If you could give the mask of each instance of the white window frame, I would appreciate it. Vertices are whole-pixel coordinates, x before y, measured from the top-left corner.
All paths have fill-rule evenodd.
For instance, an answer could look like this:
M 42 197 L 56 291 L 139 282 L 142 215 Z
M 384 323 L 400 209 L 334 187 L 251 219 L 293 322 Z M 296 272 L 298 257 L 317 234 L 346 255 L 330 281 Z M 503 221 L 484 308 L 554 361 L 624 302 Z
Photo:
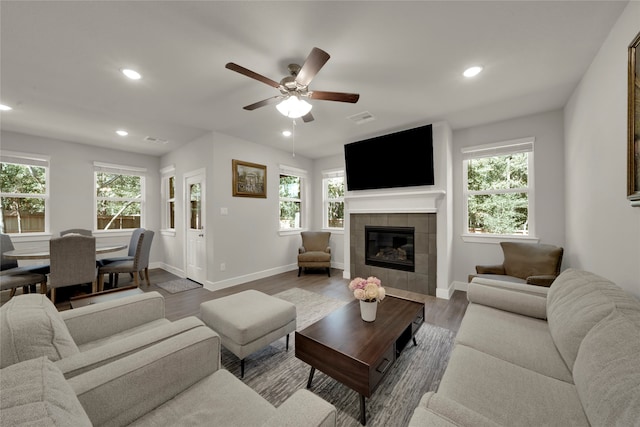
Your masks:
M 135 201 L 140 203 L 140 227 L 144 229 L 146 221 L 146 176 L 147 169 L 138 167 L 105 163 L 95 161 L 94 165 L 93 188 L 94 186 L 93 219 L 93 230 L 94 234 L 113 234 L 127 232 L 133 229 L 119 229 L 107 230 L 97 229 L 97 204 L 99 200 L 120 201 Z M 118 198 L 98 197 L 96 189 L 97 172 L 104 172 L 123 175 L 140 176 L 140 198 L 130 199 L 132 198 Z
M 0 193 L 1 197 L 36 198 L 44 199 L 45 206 L 44 227 L 44 232 L 22 233 L 8 233 L 14 241 L 37 241 L 43 238 L 51 235 L 50 230 L 50 161 L 50 157 L 45 155 L 8 151 L 0 151 L 0 162 L 5 163 L 18 164 L 32 166 L 45 167 L 45 178 L 46 182 L 44 194 L 16 193 Z
M 161 212 L 161 234 L 175 236 L 176 229 L 175 228 L 175 222 L 172 228 L 170 222 L 171 214 L 171 204 L 173 201 L 174 207 L 174 220 L 175 218 L 176 198 L 177 187 L 176 184 L 175 165 L 170 165 L 160 170 L 161 178 L 161 201 L 163 208 Z M 171 178 L 173 178 L 174 184 L 174 198 L 170 197 L 170 187 L 169 183 Z
M 339 234 L 344 232 L 344 227 L 329 227 L 329 216 L 328 212 L 330 203 L 343 203 L 344 207 L 344 196 L 330 199 L 328 189 L 328 183 L 331 178 L 342 178 L 344 187 L 346 192 L 346 184 L 345 173 L 343 169 L 334 169 L 322 171 L 322 182 L 323 212 L 322 216 L 323 220 L 323 229 L 338 233 Z M 344 217 L 343 219 L 343 225 L 344 223 Z
M 535 137 L 527 137 L 518 139 L 462 148 L 462 192 L 463 198 L 462 203 L 463 207 L 462 211 L 463 231 L 461 236 L 464 242 L 487 243 L 493 243 L 498 244 L 503 241 L 529 241 L 536 242 L 540 240 L 536 237 L 535 218 L 534 149 Z M 500 234 L 477 234 L 468 232 L 468 200 L 469 196 L 481 194 L 492 194 L 523 193 L 527 193 L 528 205 L 528 235 Z M 474 191 L 468 191 L 468 160 L 473 159 L 506 155 L 527 152 L 528 168 L 527 188 Z
M 307 183 L 307 171 L 305 170 L 286 165 L 279 165 L 278 186 L 280 182 L 280 175 L 294 176 L 300 178 L 300 199 L 295 198 L 285 198 L 279 197 L 278 208 L 278 229 L 280 235 L 296 234 L 307 229 L 306 225 L 308 222 L 307 213 L 307 193 L 306 189 Z M 286 229 L 282 229 L 280 226 L 280 203 L 285 201 L 291 201 L 300 202 L 300 228 Z

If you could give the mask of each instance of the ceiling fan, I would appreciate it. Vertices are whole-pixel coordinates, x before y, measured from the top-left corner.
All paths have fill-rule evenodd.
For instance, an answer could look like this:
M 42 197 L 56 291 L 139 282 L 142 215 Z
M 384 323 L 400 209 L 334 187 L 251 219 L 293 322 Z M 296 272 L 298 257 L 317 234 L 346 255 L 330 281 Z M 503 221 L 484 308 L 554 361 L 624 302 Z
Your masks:
M 226 68 L 252 78 L 280 90 L 279 95 L 242 107 L 250 111 L 268 105 L 278 103 L 277 108 L 284 115 L 291 118 L 301 117 L 305 123 L 314 120 L 310 112 L 312 105 L 300 98 L 307 98 L 320 100 L 356 103 L 359 98 L 359 94 L 309 90 L 308 85 L 330 57 L 328 53 L 318 48 L 314 47 L 306 59 L 302 66 L 295 64 L 288 64 L 290 75 L 277 82 L 232 62 L 226 64 Z

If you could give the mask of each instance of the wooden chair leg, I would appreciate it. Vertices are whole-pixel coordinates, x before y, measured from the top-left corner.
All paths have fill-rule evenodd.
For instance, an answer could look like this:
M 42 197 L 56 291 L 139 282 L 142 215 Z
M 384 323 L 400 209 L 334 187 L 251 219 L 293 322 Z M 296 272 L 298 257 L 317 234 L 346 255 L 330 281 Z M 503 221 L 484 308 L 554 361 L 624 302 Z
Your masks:
M 144 272 L 147 284 L 147 286 L 151 286 L 150 285 L 149 273 L 148 268 L 145 268 Z
M 299 267 L 298 272 L 298 277 L 300 277 L 302 269 L 302 267 Z
M 99 274 L 98 277 L 98 291 L 103 291 L 104 289 L 104 274 Z
M 15 296 L 17 289 L 18 288 L 12 288 L 10 292 L 10 296 L 9 299 L 10 299 Z
M 96 293 L 98 290 L 97 281 L 94 279 L 92 282 L 92 293 Z
M 52 287 L 50 293 L 50 299 L 53 304 L 55 304 L 56 288 L 54 287 Z
M 135 284 L 138 288 L 140 285 L 138 275 L 137 273 L 133 275 L 135 276 L 134 277 Z
M 40 288 L 40 293 L 42 294 L 46 294 L 47 292 L 47 284 L 46 280 L 42 282 L 41 281 Z

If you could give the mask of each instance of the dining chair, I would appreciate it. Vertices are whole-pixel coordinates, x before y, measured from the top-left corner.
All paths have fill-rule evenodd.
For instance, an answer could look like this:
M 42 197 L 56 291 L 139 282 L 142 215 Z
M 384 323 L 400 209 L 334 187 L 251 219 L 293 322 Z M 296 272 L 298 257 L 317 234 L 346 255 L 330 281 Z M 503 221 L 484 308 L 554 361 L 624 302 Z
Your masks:
M 50 288 L 50 299 L 55 304 L 56 288 L 92 283 L 92 292 L 97 292 L 96 257 L 96 237 L 77 234 L 69 234 L 62 237 L 50 239 L 50 271 L 48 284 Z
M 36 286 L 39 282 L 46 294 L 46 274 L 48 274 L 50 269 L 48 264 L 29 265 L 25 266 L 19 266 L 18 261 L 5 256 L 5 252 L 10 251 L 15 249 L 10 236 L 1 232 L 0 237 L 0 268 L 3 278 L 0 286 L 0 290 L 6 290 L 11 289 L 10 298 L 14 296 L 17 288 L 22 287 L 24 293 L 36 291 Z M 9 279 L 9 276 L 28 276 L 27 278 L 23 277 L 18 279 Z M 22 283 L 26 281 L 30 283 Z
M 149 287 L 150 283 L 148 270 L 151 245 L 154 237 L 154 232 L 150 230 L 145 230 L 141 232 L 136 248 L 135 254 L 132 260 L 126 260 L 116 261 L 98 268 L 98 288 L 101 292 L 104 287 L 104 275 L 107 274 L 116 276 L 121 273 L 132 273 L 136 287 L 140 285 L 139 277 L 144 273 L 144 279 Z M 117 278 L 113 281 L 117 284 Z
M 143 228 L 136 228 L 132 232 L 128 248 L 128 253 L 126 256 L 112 257 L 107 257 L 99 259 L 98 262 L 99 266 L 103 266 L 115 262 L 120 261 L 124 261 L 133 260 L 135 255 L 139 238 L 142 232 L 146 230 Z
M 9 300 L 15 295 L 18 288 L 23 287 L 23 294 L 29 293 L 29 287 L 34 287 L 38 284 L 40 284 L 40 292 L 46 295 L 47 289 L 47 279 L 45 275 L 33 273 L 11 274 L 9 270 L 0 271 L 0 291 L 10 290 Z
M 87 229 L 73 228 L 75 229 L 70 229 L 61 231 L 60 233 L 60 237 L 64 236 L 68 234 L 79 234 L 87 236 L 92 236 L 92 231 Z

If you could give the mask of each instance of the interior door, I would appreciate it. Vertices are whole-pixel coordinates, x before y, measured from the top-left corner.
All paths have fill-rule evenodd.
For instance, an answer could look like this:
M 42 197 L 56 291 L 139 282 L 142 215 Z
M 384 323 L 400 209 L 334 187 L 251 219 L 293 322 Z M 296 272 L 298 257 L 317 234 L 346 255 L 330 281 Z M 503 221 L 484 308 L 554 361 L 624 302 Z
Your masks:
M 205 216 L 205 174 L 203 170 L 199 170 L 185 175 L 186 225 L 186 258 L 186 274 L 187 278 L 202 284 L 205 283 L 207 274 L 206 263 L 207 255 L 206 251 Z

